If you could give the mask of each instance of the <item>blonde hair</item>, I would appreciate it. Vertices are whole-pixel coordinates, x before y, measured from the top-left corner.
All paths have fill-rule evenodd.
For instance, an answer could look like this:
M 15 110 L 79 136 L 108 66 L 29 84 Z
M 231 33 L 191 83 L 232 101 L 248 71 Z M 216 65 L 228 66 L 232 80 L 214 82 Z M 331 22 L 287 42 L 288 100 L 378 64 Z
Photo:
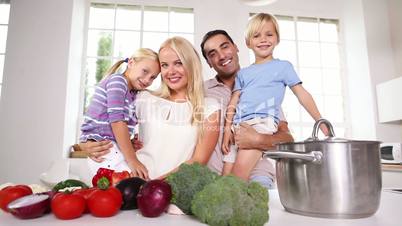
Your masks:
M 276 33 L 278 40 L 278 44 L 280 41 L 280 37 L 279 26 L 277 20 L 273 15 L 266 13 L 260 13 L 253 15 L 249 21 L 246 30 L 245 37 L 247 44 L 256 32 L 260 30 L 263 25 L 268 22 L 272 22 L 275 28 Z
M 201 61 L 199 55 L 190 42 L 185 39 L 181 37 L 176 36 L 168 39 L 160 46 L 159 54 L 163 48 L 170 48 L 175 51 L 183 65 L 188 77 L 187 90 L 187 96 L 188 100 L 191 104 L 193 109 L 191 121 L 191 125 L 197 125 L 199 130 L 199 134 L 202 135 L 202 126 L 204 119 L 204 93 L 202 71 Z M 170 97 L 170 90 L 166 83 L 162 80 L 159 90 L 154 93 L 162 98 L 166 98 Z
M 133 59 L 136 62 L 138 62 L 144 59 L 148 59 L 156 61 L 159 65 L 159 60 L 158 53 L 148 48 L 139 48 L 139 49 L 135 51 L 133 55 L 129 58 L 122 60 L 117 61 L 114 65 L 110 68 L 109 69 L 105 75 L 105 77 L 106 77 L 112 74 L 116 73 L 116 71 L 118 71 L 122 63 L 126 62 L 127 63 L 129 59 Z

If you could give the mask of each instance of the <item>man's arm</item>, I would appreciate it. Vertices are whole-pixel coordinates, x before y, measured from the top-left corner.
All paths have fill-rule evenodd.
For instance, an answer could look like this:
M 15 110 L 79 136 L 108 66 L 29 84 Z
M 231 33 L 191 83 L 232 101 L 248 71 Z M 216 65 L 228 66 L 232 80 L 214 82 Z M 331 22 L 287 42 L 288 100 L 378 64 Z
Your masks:
M 262 134 L 258 133 L 253 127 L 245 123 L 240 123 L 240 128 L 236 129 L 235 134 L 235 141 L 239 148 L 240 149 L 259 149 L 265 151 L 271 149 L 275 149 L 275 144 L 282 142 L 293 142 L 294 140 L 290 132 L 286 121 L 280 121 L 278 125 L 278 129 L 276 133 L 272 135 Z

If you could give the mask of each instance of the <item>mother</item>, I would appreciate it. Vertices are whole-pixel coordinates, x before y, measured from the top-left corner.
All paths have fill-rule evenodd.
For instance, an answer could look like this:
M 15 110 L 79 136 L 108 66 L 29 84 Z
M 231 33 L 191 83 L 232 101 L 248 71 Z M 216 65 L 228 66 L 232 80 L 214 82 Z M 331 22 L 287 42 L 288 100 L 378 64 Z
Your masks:
M 203 82 L 200 58 L 193 46 L 186 39 L 179 37 L 173 37 L 165 41 L 161 46 L 159 52 L 162 80 L 161 87 L 155 92 L 144 91 L 136 97 L 136 110 L 138 118 L 140 139 L 143 143 L 143 147 L 137 151 L 137 158 L 147 167 L 150 179 L 164 177 L 175 169 L 183 162 L 189 163 L 198 162 L 203 164 L 207 163 L 214 149 L 218 139 L 219 133 L 220 106 L 216 100 L 211 98 L 204 98 Z M 102 161 L 101 156 L 105 154 L 104 149 L 107 142 L 94 144 L 80 144 L 81 149 L 88 152 L 89 157 L 96 161 Z

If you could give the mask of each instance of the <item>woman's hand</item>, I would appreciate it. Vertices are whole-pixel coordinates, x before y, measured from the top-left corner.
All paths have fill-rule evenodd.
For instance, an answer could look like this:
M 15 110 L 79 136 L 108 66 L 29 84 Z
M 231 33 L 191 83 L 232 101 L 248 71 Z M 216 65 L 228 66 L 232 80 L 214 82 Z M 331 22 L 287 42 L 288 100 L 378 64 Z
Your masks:
M 80 149 L 85 152 L 87 153 L 88 157 L 95 161 L 96 162 L 101 162 L 105 159 L 102 157 L 110 152 L 110 148 L 114 147 L 113 146 L 112 142 L 109 140 L 105 140 L 103 141 L 98 141 L 100 142 L 92 141 L 86 141 L 88 142 L 78 144 Z

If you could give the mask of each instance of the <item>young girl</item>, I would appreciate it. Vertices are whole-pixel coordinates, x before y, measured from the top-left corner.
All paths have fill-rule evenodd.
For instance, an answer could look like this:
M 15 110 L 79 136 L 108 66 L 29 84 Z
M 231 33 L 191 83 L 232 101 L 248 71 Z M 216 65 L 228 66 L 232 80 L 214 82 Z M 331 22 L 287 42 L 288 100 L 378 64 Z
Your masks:
M 131 143 L 130 137 L 134 132 L 134 127 L 137 123 L 134 102 L 138 90 L 143 90 L 152 84 L 153 80 L 157 77 L 160 72 L 158 54 L 149 49 L 143 48 L 136 51 L 132 57 L 116 62 L 109 70 L 106 76 L 97 86 L 94 94 L 85 116 L 84 122 L 81 127 L 82 134 L 80 138 L 81 143 L 90 140 L 99 141 L 108 139 L 113 141 L 113 147 L 107 155 L 103 156 L 104 160 L 98 162 L 88 158 L 89 167 L 92 175 L 94 175 L 100 167 L 121 171 L 126 170 L 130 172 L 132 176 L 137 176 L 148 180 L 148 173 L 147 169 L 138 159 Z M 121 74 L 114 74 L 118 70 L 122 63 L 127 63 L 127 69 Z
M 248 48 L 253 50 L 255 57 L 255 63 L 247 67 L 240 70 L 237 75 L 232 95 L 227 111 L 222 146 L 222 150 L 225 155 L 224 160 L 224 166 L 223 175 L 232 173 L 247 181 L 251 171 L 261 157 L 261 151 L 257 150 L 236 150 L 235 145 L 230 145 L 233 141 L 233 136 L 232 132 L 233 128 L 243 122 L 253 126 L 260 133 L 271 134 L 276 132 L 279 119 L 279 110 L 284 97 L 285 87 L 289 86 L 302 105 L 313 118 L 314 120 L 318 120 L 321 116 L 312 97 L 303 87 L 299 78 L 290 62 L 272 58 L 274 49 L 279 44 L 279 30 L 277 21 L 271 14 L 259 13 L 250 19 L 246 32 L 246 43 Z M 320 127 L 326 136 L 328 132 L 325 127 Z

